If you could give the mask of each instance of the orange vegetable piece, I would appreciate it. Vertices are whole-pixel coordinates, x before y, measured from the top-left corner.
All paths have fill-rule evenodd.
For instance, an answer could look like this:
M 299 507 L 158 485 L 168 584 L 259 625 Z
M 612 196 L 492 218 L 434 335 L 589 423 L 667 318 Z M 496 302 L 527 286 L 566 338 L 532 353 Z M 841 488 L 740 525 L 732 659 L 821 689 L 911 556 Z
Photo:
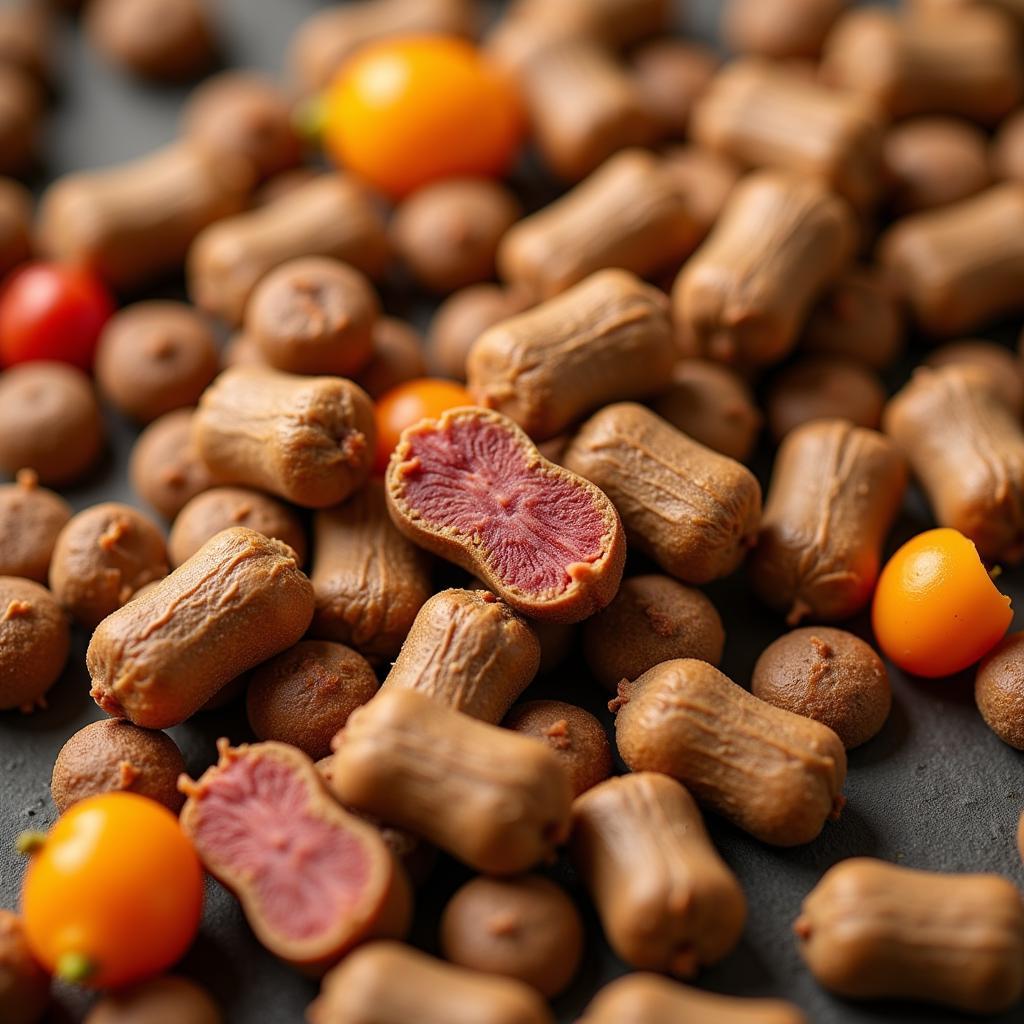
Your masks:
M 449 409 L 476 404 L 467 390 L 455 382 L 441 378 L 419 378 L 399 385 L 384 394 L 376 403 L 376 415 L 378 442 L 377 456 L 374 471 L 381 476 L 386 470 L 392 453 L 397 445 L 404 430 L 424 419 L 436 419 Z
M 489 64 L 471 43 L 455 37 L 425 35 L 386 40 L 366 47 L 345 65 L 325 96 L 323 139 L 331 158 L 392 198 L 400 198 L 429 182 L 464 175 L 500 176 L 509 168 L 522 142 L 525 121 L 519 94 L 509 77 Z
M 1011 599 L 996 588 L 973 543 L 956 529 L 942 528 L 925 531 L 904 544 L 891 558 L 879 577 L 872 610 L 873 627 L 880 648 L 891 661 L 911 674 L 931 678 L 947 676 L 967 668 L 991 650 L 1005 634 L 1012 620 Z
M 160 973 L 180 959 L 196 936 L 202 910 L 203 872 L 197 856 L 174 815 L 157 802 L 133 793 L 116 792 L 85 799 L 62 815 L 47 835 L 22 837 L 22 847 L 32 855 L 23 884 L 21 905 L 27 941 L 35 957 L 48 971 L 68 981 L 79 982 L 93 988 L 117 988 Z

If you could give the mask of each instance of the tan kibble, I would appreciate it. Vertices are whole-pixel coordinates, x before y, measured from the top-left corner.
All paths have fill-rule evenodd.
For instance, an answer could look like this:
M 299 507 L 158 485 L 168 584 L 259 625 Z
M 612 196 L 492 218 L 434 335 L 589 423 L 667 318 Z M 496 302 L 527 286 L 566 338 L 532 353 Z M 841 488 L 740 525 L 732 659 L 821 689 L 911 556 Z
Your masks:
M 937 368 L 950 365 L 967 366 L 986 375 L 993 391 L 997 393 L 1009 408 L 1018 415 L 1024 413 L 1024 365 L 1014 352 L 1003 345 L 989 341 L 977 339 L 968 339 L 962 341 L 950 342 L 931 351 L 924 361 L 925 365 Z
M 999 738 L 1016 749 L 1024 750 L 1024 633 L 1014 633 L 1005 637 L 979 664 L 975 680 L 975 699 L 979 710 L 986 723 Z
M 223 1024 L 224 1018 L 218 1006 L 207 992 L 189 979 L 167 975 L 103 996 L 90 1010 L 83 1024 L 169 1024 L 173 1021 L 191 1024 Z
M 17 474 L 16 483 L 0 485 L 0 576 L 24 577 L 43 584 L 47 581 L 51 558 L 58 535 L 73 513 L 70 507 L 58 494 L 39 486 L 37 474 L 30 470 L 22 470 Z
M 28 712 L 45 705 L 45 694 L 59 677 L 67 661 L 70 648 L 70 633 L 67 617 L 51 593 L 39 584 L 29 580 L 13 577 L 0 577 L 0 710 L 18 709 Z
M 129 464 L 129 477 L 135 493 L 166 519 L 173 519 L 191 498 L 213 486 L 215 482 L 209 470 L 199 456 L 192 437 L 194 409 L 181 409 L 162 416 L 149 425 L 138 437 L 132 449 Z

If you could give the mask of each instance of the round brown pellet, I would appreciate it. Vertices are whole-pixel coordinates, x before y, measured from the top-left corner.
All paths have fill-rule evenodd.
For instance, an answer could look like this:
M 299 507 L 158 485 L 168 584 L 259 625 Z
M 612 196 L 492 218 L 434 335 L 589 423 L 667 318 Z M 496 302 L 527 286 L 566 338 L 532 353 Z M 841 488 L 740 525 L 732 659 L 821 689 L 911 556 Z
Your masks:
M 771 384 L 766 401 L 767 420 L 773 436 L 778 441 L 795 428 L 813 420 L 825 418 L 844 418 L 861 427 L 877 429 L 886 399 L 885 389 L 877 374 L 856 360 L 830 356 L 811 356 L 800 360 L 778 374 Z
M 139 436 L 132 450 L 129 465 L 129 477 L 135 492 L 164 518 L 172 520 L 191 498 L 214 485 L 215 481 L 196 451 L 192 441 L 192 423 L 195 409 L 188 408 L 168 413 L 153 422 Z
M 7 1024 L 38 1024 L 50 1003 L 50 978 L 35 960 L 24 934 L 24 928 L 21 918 L 12 911 L 0 908 L 0 1018 Z
M 58 534 L 72 514 L 71 508 L 58 494 L 38 486 L 38 478 L 33 470 L 21 470 L 14 484 L 0 486 L 0 576 L 22 577 L 42 583 L 47 581 L 50 562 Z
M 79 370 L 66 364 L 46 361 L 21 364 L 6 371 L 0 379 L 0 470 L 13 474 L 24 468 L 33 469 L 42 483 L 49 485 L 65 485 L 80 479 L 94 466 L 103 448 L 104 433 L 100 410 L 89 378 Z
M 104 996 L 91 1009 L 82 1024 L 187 1024 L 224 1024 L 222 1013 L 208 993 L 193 982 L 177 976 L 162 976 Z
M 891 706 L 891 689 L 885 666 L 875 651 L 861 639 L 843 630 L 826 627 L 807 627 L 794 630 L 775 641 L 763 651 L 754 668 L 751 685 L 753 694 L 768 703 L 827 725 L 838 735 L 848 750 L 858 746 L 875 736 L 886 722 Z
M 265 536 L 283 541 L 294 550 L 300 565 L 306 561 L 307 543 L 302 524 L 297 515 L 284 503 L 261 492 L 247 488 L 225 486 L 212 488 L 192 498 L 181 510 L 175 520 L 168 541 L 168 551 L 172 568 L 179 566 L 194 554 L 211 538 L 224 529 L 236 526 L 245 526 Z
M 193 308 L 183 303 L 167 301 L 146 301 L 129 306 L 114 315 L 103 330 L 96 355 L 95 373 L 100 392 L 118 411 L 140 423 L 148 423 L 168 412 L 194 405 L 218 371 L 219 359 L 214 335 L 205 318 Z
M 456 892 L 443 911 L 440 924 L 441 947 L 445 958 L 454 963 L 487 974 L 514 978 L 532 986 L 549 999 L 567 989 L 578 969 L 583 951 L 584 932 L 579 913 L 571 899 L 558 885 L 539 875 L 522 875 L 503 879 L 479 876 L 469 881 Z
M 50 786 L 52 799 L 60 813 L 85 798 L 104 793 L 123 791 L 131 792 L 153 799 L 177 814 L 185 800 L 177 787 L 178 776 L 187 769 L 181 752 L 173 740 L 163 732 L 141 728 L 121 719 L 105 719 L 91 724 L 75 732 L 62 747 L 54 763 Z
M 992 388 L 1018 416 L 1024 411 L 1024 369 L 1012 351 L 997 343 L 978 339 L 969 339 L 943 345 L 931 352 L 925 360 L 926 365 L 937 367 L 955 364 L 973 366 L 985 373 L 991 382 Z
M 382 316 L 375 323 L 373 329 L 373 354 L 371 360 L 356 376 L 356 382 L 375 400 L 394 387 L 407 381 L 428 376 L 428 371 L 424 351 L 424 340 L 412 326 L 394 317 Z
M 331 740 L 346 723 L 350 714 L 371 699 L 380 686 L 370 664 L 357 652 L 343 645 L 327 641 L 306 640 L 272 658 L 251 673 L 247 694 L 247 712 L 250 725 L 260 740 L 275 740 L 296 746 L 315 760 L 325 757 L 331 752 Z
M 1024 750 L 1024 631 L 1007 635 L 995 649 L 982 660 L 977 671 L 975 683 L 975 699 L 979 710 L 986 723 L 999 738 L 1016 749 Z
M 20 709 L 27 712 L 43 703 L 44 694 L 58 678 L 67 660 L 70 643 L 70 633 L 67 618 L 50 591 L 34 581 L 13 577 L 0 577 L 0 710 Z
M 151 581 L 163 578 L 168 572 L 167 554 L 163 534 L 151 519 L 130 506 L 115 502 L 108 502 L 93 506 L 73 516 L 58 536 L 51 563 L 49 577 L 51 589 L 59 602 L 83 627 L 92 628 L 114 611 L 126 604 L 137 591 Z
M 253 338 L 266 362 L 277 369 L 303 374 L 332 374 L 347 376 L 357 373 L 366 366 L 373 354 L 373 328 L 380 311 L 379 301 L 368 279 L 358 270 L 340 261 L 324 257 L 307 257 L 287 262 L 269 273 L 255 288 L 246 308 L 244 331 Z
M 717 666 L 721 659 L 725 638 L 721 618 L 709 598 L 699 590 L 662 575 L 653 574 L 627 578 L 609 606 L 585 624 L 583 630 L 583 652 L 591 672 L 602 685 L 613 691 L 622 679 L 634 680 L 658 663 L 679 658 L 696 658 Z
M 605 730 L 594 716 L 584 709 L 569 703 L 553 700 L 534 700 L 514 707 L 503 723 L 504 727 L 545 742 L 561 761 L 569 776 L 574 797 L 603 781 L 611 775 L 613 766 L 610 744 Z
M 33 202 L 31 193 L 18 182 L 0 177 L 0 277 L 27 259 L 31 251 L 31 225 L 33 213 Z

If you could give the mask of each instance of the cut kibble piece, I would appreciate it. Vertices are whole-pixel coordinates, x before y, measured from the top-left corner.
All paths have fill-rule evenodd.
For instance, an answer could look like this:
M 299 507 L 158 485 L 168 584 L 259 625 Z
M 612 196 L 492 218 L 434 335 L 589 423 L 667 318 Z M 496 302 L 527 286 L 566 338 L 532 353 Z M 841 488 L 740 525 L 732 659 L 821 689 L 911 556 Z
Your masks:
M 450 411 L 406 430 L 388 468 L 387 485 L 389 510 L 398 528 L 421 546 L 452 561 L 479 577 L 512 608 L 537 619 L 568 623 L 580 621 L 607 605 L 619 587 L 625 555 L 625 540 L 617 512 L 603 492 L 580 477 L 544 459 L 525 433 L 506 417 L 491 411 L 469 407 Z
M 411 911 L 408 882 L 376 829 L 346 811 L 329 796 L 313 762 L 296 748 L 273 742 L 231 748 L 225 739 L 219 742 L 220 760 L 196 782 L 183 778 L 180 786 L 189 797 L 180 819 L 206 869 L 238 896 L 250 925 L 266 948 L 287 962 L 312 972 L 321 972 L 355 944 L 370 936 L 402 937 L 408 927 Z

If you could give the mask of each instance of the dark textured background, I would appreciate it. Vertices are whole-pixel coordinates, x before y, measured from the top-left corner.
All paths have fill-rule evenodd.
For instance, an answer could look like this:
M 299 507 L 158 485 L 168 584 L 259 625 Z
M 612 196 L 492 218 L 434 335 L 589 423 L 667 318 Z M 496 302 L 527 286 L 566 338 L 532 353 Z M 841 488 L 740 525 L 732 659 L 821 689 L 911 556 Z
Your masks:
M 771 850 L 717 820 L 709 823 L 715 839 L 749 895 L 750 918 L 742 944 L 724 963 L 700 976 L 702 986 L 733 994 L 785 996 L 800 1004 L 816 1024 L 862 1024 L 885 1021 L 943 1024 L 967 1018 L 927 1008 L 846 1004 L 821 991 L 799 961 L 790 929 L 802 899 L 827 867 L 850 855 L 871 855 L 915 867 L 954 871 L 997 871 L 1024 882 L 1013 834 L 1024 799 L 1022 756 L 1001 743 L 985 726 L 974 709 L 969 675 L 943 682 L 917 682 L 893 673 L 895 701 L 892 717 L 879 737 L 851 755 L 846 812 L 813 845 L 792 851 Z M 50 123 L 47 145 L 49 173 L 105 165 L 144 153 L 172 139 L 182 91 L 134 86 L 101 66 L 69 31 L 62 63 L 62 95 Z M 16 906 L 22 868 L 13 852 L 13 838 L 21 829 L 45 826 L 55 817 L 48 793 L 49 771 L 57 751 L 71 733 L 101 715 L 89 698 L 84 666 L 85 637 L 78 635 L 68 674 L 51 692 L 49 710 L 30 717 L 0 713 L 0 906 Z M 234 900 L 212 883 L 201 935 L 182 967 L 216 992 L 233 1024 L 298 1024 L 317 987 L 276 962 L 254 941 Z M 285 44 L 294 26 L 318 5 L 311 0 L 221 0 L 229 62 L 279 70 Z M 783 626 L 746 594 L 739 577 L 708 588 L 729 630 L 723 670 L 745 685 L 756 656 Z M 599 937 L 601 931 L 564 865 L 556 870 L 585 909 L 590 937 L 584 964 L 571 991 L 557 1003 L 560 1021 L 573 1021 L 600 983 L 624 971 Z M 239 742 L 250 737 L 238 708 L 199 718 L 171 732 L 184 751 L 191 771 L 198 774 L 214 757 L 214 739 L 224 734 Z M 125 466 L 134 431 L 111 419 L 112 453 L 100 475 L 68 496 L 77 509 L 110 497 L 134 501 L 125 479 Z M 576 668 L 575 656 L 553 679 L 539 682 L 529 695 L 558 695 L 593 708 L 608 720 L 599 688 Z M 430 947 L 440 906 L 461 877 L 458 868 L 443 865 L 421 894 L 416 940 Z M 930 524 L 918 497 L 912 495 L 890 547 Z M 718 0 L 690 1 L 687 27 L 709 38 Z M 999 581 L 1024 609 L 1024 572 L 1017 570 Z M 80 993 L 61 992 L 61 1001 L 79 1015 L 85 1001 Z M 1024 1009 L 997 1018 L 1001 1024 L 1024 1020 Z M 852 627 L 869 638 L 865 619 Z

